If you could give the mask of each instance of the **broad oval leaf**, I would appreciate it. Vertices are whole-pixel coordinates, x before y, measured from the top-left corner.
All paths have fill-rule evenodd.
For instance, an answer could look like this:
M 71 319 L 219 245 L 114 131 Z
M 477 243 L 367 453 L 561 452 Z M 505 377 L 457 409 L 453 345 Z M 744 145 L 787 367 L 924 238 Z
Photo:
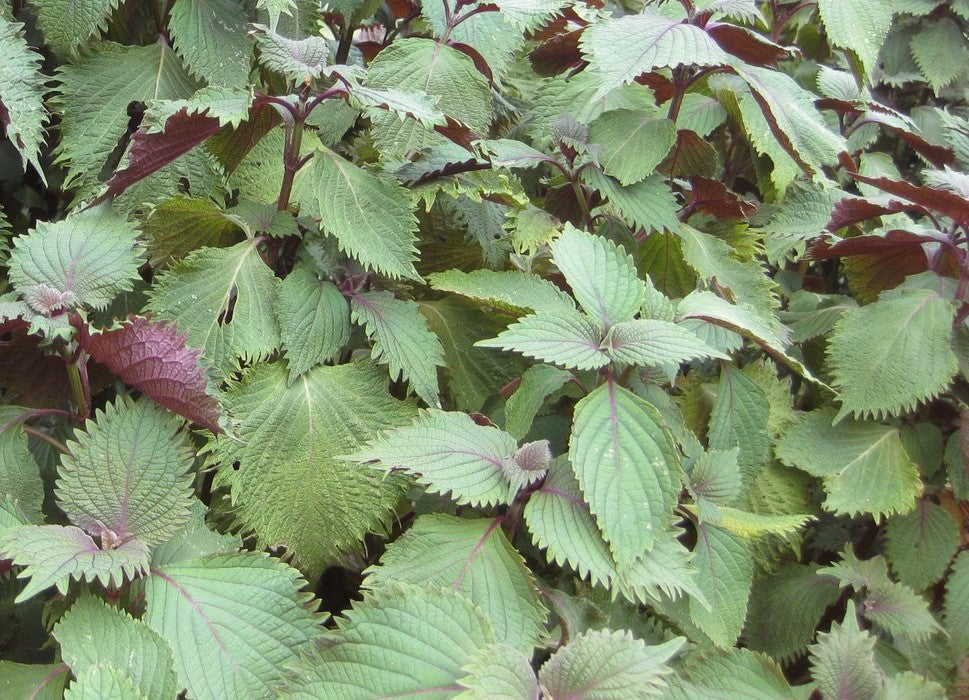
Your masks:
M 350 309 L 347 301 L 334 284 L 319 279 L 309 270 L 300 267 L 292 271 L 279 285 L 279 301 L 277 308 L 282 348 L 286 357 L 291 382 L 296 381 L 299 375 L 320 364 L 334 359 L 350 338 Z

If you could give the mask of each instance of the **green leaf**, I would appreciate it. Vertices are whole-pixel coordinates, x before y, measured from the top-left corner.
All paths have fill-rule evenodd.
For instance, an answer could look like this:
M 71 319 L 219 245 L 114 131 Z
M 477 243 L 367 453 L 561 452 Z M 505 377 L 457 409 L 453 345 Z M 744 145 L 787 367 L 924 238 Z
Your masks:
M 277 34 L 273 29 L 254 23 L 252 33 L 255 37 L 259 52 L 258 60 L 261 65 L 284 76 L 292 83 L 300 84 L 308 77 L 318 79 L 326 66 L 329 53 L 329 45 L 322 36 L 310 36 L 303 39 L 291 39 Z
M 745 543 L 739 536 L 717 526 L 700 523 L 697 527 L 697 542 L 694 552 L 693 562 L 699 571 L 695 582 L 709 603 L 709 610 L 696 599 L 691 599 L 689 604 L 691 620 L 719 647 L 730 647 L 735 643 L 743 628 L 753 579 L 753 561 Z
M 755 580 L 749 602 L 749 609 L 744 635 L 747 644 L 752 650 L 764 652 L 780 662 L 789 662 L 803 653 L 814 638 L 815 631 L 826 609 L 837 601 L 840 593 L 838 587 L 826 577 L 819 576 L 813 566 L 798 564 L 787 564 L 771 575 L 762 576 Z
M 299 11 L 296 0 L 257 0 L 256 6 L 267 13 L 272 30 L 275 31 L 281 15 L 292 16 L 294 11 L 298 14 Z
M 154 208 L 142 227 L 146 240 L 148 258 L 153 267 L 159 268 L 173 261 L 183 258 L 196 249 L 207 247 L 219 248 L 240 242 L 242 235 L 239 225 L 209 199 L 179 197 L 166 200 Z
M 523 374 L 519 386 L 505 404 L 505 428 L 515 439 L 523 439 L 528 433 L 536 416 L 548 398 L 575 377 L 570 372 L 547 365 L 534 365 Z
M 598 79 L 599 87 L 594 99 L 598 100 L 614 89 L 631 82 L 639 75 L 660 68 L 671 68 L 685 64 L 701 66 L 724 65 L 730 59 L 711 36 L 698 27 L 667 17 L 654 10 L 646 9 L 641 13 L 608 20 L 590 27 L 582 36 L 580 47 L 590 63 L 590 69 Z
M 26 235 L 15 238 L 9 261 L 9 275 L 11 283 L 33 309 L 46 315 L 65 307 L 87 306 L 96 309 L 104 309 L 119 293 L 132 290 L 142 260 L 134 226 L 107 208 L 99 206 L 55 223 L 41 222 Z
M 468 690 L 456 696 L 456 700 L 487 700 L 498 697 L 525 700 L 540 700 L 540 691 L 538 681 L 529 659 L 520 651 L 505 644 L 495 644 L 483 648 L 469 659 L 462 669 L 466 674 L 457 682 Z
M 650 175 L 663 160 L 676 140 L 676 127 L 671 120 L 658 118 L 650 111 L 615 110 L 601 115 L 589 125 L 589 139 L 600 148 L 596 159 L 606 173 L 615 178 L 624 186 L 635 184 Z
M 945 588 L 946 593 L 943 611 L 944 626 L 949 635 L 951 648 L 955 654 L 960 655 L 969 651 L 969 628 L 964 623 L 969 617 L 969 552 L 962 552 L 957 558 L 947 579 Z
M 889 519 L 886 529 L 886 553 L 893 569 L 897 573 L 899 580 L 917 591 L 923 590 L 941 578 L 958 550 L 961 541 L 959 525 L 945 508 L 923 499 L 916 509 L 903 515 L 898 515 Z
M 673 671 L 666 663 L 682 649 L 686 640 L 682 637 L 676 637 L 660 645 L 650 646 L 627 631 L 600 630 L 586 632 L 560 649 L 542 666 L 539 675 L 542 685 L 552 697 L 571 698 L 589 700 L 624 700 L 631 697 L 643 697 L 662 696 L 667 684 L 666 677 Z
M 87 670 L 107 667 L 118 672 L 144 697 L 174 697 L 179 691 L 171 652 L 167 642 L 145 623 L 132 617 L 123 610 L 113 607 L 94 597 L 84 596 L 77 600 L 53 628 L 53 635 L 60 644 L 62 657 L 77 678 Z M 97 643 L 98 638 L 108 643 Z
M 741 490 L 741 477 L 738 462 L 739 447 L 726 450 L 718 450 L 706 451 L 696 460 L 688 474 L 689 487 L 695 495 L 715 504 L 726 505 L 734 501 Z
M 148 700 L 148 696 L 141 693 L 133 681 L 121 671 L 112 666 L 90 666 L 76 674 L 76 679 L 64 693 L 64 700 L 101 700 L 106 697 L 115 700 Z
M 57 95 L 52 104 L 61 116 L 60 137 L 56 162 L 67 166 L 67 178 L 63 187 L 77 189 L 77 199 L 89 197 L 98 189 L 99 174 L 126 131 L 129 123 L 128 106 L 131 102 L 151 103 L 156 100 L 174 100 L 191 97 L 197 86 L 173 51 L 163 40 L 148 46 L 126 46 L 104 41 L 78 61 L 59 68 L 57 74 Z
M 497 308 L 519 313 L 529 310 L 539 312 L 564 313 L 575 312 L 575 305 L 571 298 L 552 283 L 536 275 L 518 271 L 495 271 L 483 269 L 467 273 L 457 270 L 451 270 L 430 275 L 429 279 L 434 289 L 451 292 L 486 303 Z
M 244 241 L 229 248 L 204 248 L 193 252 L 161 273 L 151 288 L 147 309 L 159 319 L 174 321 L 189 346 L 203 348 L 203 359 L 211 363 L 213 372 L 223 378 L 234 371 L 239 361 L 255 362 L 266 357 L 279 346 L 279 334 L 274 309 L 277 283 L 272 271 L 260 258 L 256 239 Z
M 170 11 L 169 28 L 175 48 L 193 73 L 213 86 L 247 87 L 248 83 L 251 52 L 251 46 L 247 37 L 247 19 L 244 7 L 236 0 L 176 0 Z
M 882 417 L 912 411 L 921 402 L 928 401 L 946 389 L 957 368 L 957 360 L 950 344 L 951 330 L 955 309 L 949 301 L 928 290 L 883 294 L 876 302 L 845 313 L 837 323 L 827 345 L 827 358 L 841 402 L 838 419 L 848 415 Z M 883 329 L 877 335 L 871 332 L 873 328 Z
M 757 385 L 745 374 L 732 365 L 726 365 L 721 372 L 716 397 L 711 414 L 708 436 L 711 449 L 724 451 L 737 449 L 741 483 L 749 489 L 756 476 L 769 460 L 771 444 L 768 426 L 770 406 L 767 398 Z
M 38 25 L 44 36 L 44 41 L 60 55 L 65 56 L 75 53 L 77 49 L 85 45 L 94 34 L 107 26 L 107 20 L 120 3 L 120 0 L 36 0 L 30 4 L 36 9 Z
M 229 554 L 237 552 L 242 547 L 242 540 L 238 535 L 222 533 L 209 529 L 204 519 L 208 509 L 199 499 L 194 499 L 190 508 L 189 519 L 165 542 L 153 548 L 151 560 L 152 566 L 156 568 L 171 564 L 199 558 L 212 554 Z
M 70 580 L 99 581 L 102 585 L 120 586 L 126 578 L 130 580 L 147 569 L 149 561 L 148 545 L 138 540 L 130 540 L 114 548 L 101 549 L 87 533 L 75 526 L 43 525 L 25 525 L 6 529 L 0 536 L 0 552 L 16 564 L 25 567 L 19 578 L 31 578 L 14 602 L 22 602 L 54 585 L 63 596 L 67 593 Z
M 280 676 L 282 666 L 297 659 L 300 651 L 308 651 L 309 644 L 321 631 L 315 617 L 306 607 L 306 595 L 299 591 L 305 584 L 296 570 L 260 552 L 212 556 L 152 569 L 145 583 L 146 612 L 143 620 L 170 644 L 180 685 L 199 700 L 235 697 L 270 697 Z
M 95 414 L 95 420 L 85 423 L 85 432 L 76 433 L 76 441 L 67 443 L 70 453 L 62 458 L 56 490 L 58 504 L 73 522 L 95 535 L 125 541 L 135 538 L 149 545 L 159 544 L 171 537 L 188 518 L 193 478 L 188 472 L 193 463 L 193 450 L 187 435 L 180 430 L 184 420 L 144 397 L 137 401 L 121 398 Z
M 18 151 L 24 169 L 29 162 L 43 179 L 44 175 L 40 165 L 39 152 L 44 140 L 44 123 L 47 118 L 47 111 L 43 102 L 45 78 L 39 73 L 41 57 L 29 47 L 22 33 L 23 25 L 0 19 L 0 105 L 4 110 L 4 127 L 5 135 Z M 68 2 L 69 6 L 84 4 Z
M 312 162 L 312 173 L 315 203 L 321 217 L 321 229 L 339 242 L 341 250 L 382 274 L 396 278 L 400 277 L 421 280 L 412 264 L 416 257 L 415 238 L 417 223 L 407 191 L 395 179 L 374 174 L 355 165 L 334 152 L 325 149 L 317 152 Z
M 62 663 L 52 664 L 22 664 L 4 660 L 0 664 L 0 692 L 4 697 L 17 698 L 33 698 L 33 700 L 61 700 L 64 686 L 70 678 L 68 665 Z
M 834 622 L 829 633 L 818 633 L 818 643 L 810 646 L 811 674 L 824 697 L 841 698 L 845 700 L 866 700 L 876 695 L 883 685 L 883 674 L 876 664 L 874 650 L 876 639 L 858 627 L 854 602 L 849 601 L 842 624 Z
M 27 413 L 29 409 L 12 406 L 0 406 L 0 426 L 9 426 L 0 435 L 0 494 L 25 515 L 35 522 L 42 522 L 42 508 L 44 497 L 44 485 L 40 475 L 40 467 L 28 449 L 28 437 L 21 422 L 11 423 Z
M 484 612 L 494 629 L 495 639 L 525 653 L 530 652 L 541 636 L 547 614 L 539 599 L 533 578 L 520 556 L 507 539 L 500 527 L 500 519 L 464 519 L 442 514 L 420 516 L 406 532 L 388 547 L 379 564 L 366 570 L 365 587 L 378 590 L 387 585 L 401 582 L 422 585 L 443 585 L 462 594 Z
M 785 678 L 782 668 L 764 655 L 745 649 L 706 651 L 690 655 L 684 662 L 670 696 L 673 700 L 708 698 L 744 698 L 750 700 L 793 700 L 798 697 Z
M 852 51 L 859 59 L 864 69 L 864 79 L 869 80 L 876 65 L 879 52 L 892 24 L 893 8 L 891 4 L 877 0 L 819 0 L 818 7 L 828 40 L 834 46 Z
M 283 351 L 287 360 L 290 382 L 296 381 L 299 375 L 318 365 L 335 358 L 350 339 L 350 312 L 348 302 L 333 283 L 319 280 L 309 269 L 299 267 L 293 270 L 279 285 L 279 298 L 277 312 Z
M 630 255 L 607 239 L 587 233 L 566 224 L 565 232 L 551 245 L 553 260 L 565 277 L 575 297 L 585 312 L 598 321 L 602 328 L 607 329 L 614 324 L 632 319 L 640 309 L 645 292 L 644 282 L 639 279 L 635 265 Z
M 966 48 L 963 31 L 957 22 L 947 16 L 934 21 L 924 23 L 919 31 L 912 36 L 910 44 L 911 53 L 920 71 L 936 94 L 965 72 L 966 61 L 969 60 L 969 52 Z
M 337 621 L 338 629 L 314 655 L 305 657 L 291 669 L 290 678 L 281 693 L 281 697 L 302 700 L 325 697 L 334 700 L 415 695 L 433 700 L 441 700 L 452 696 L 459 679 L 465 675 L 463 668 L 480 650 L 496 641 L 491 624 L 480 609 L 462 594 L 450 588 L 394 583 L 367 594 Z
M 694 333 L 673 323 L 651 319 L 638 319 L 615 324 L 602 342 L 607 353 L 613 361 L 636 366 L 662 366 L 675 365 L 701 358 L 712 358 L 729 359 L 729 357 L 706 344 Z
M 621 592 L 629 599 L 652 605 L 662 596 L 673 601 L 685 594 L 700 607 L 709 610 L 710 605 L 696 580 L 699 571 L 694 564 L 695 554 L 686 549 L 678 540 L 679 533 L 675 530 L 661 533 L 650 550 L 630 565 L 625 565 L 620 568 L 618 573 Z
M 616 560 L 621 566 L 630 564 L 646 552 L 672 521 L 672 511 L 678 499 L 680 488 L 680 462 L 674 443 L 657 409 L 634 394 L 609 380 L 576 404 L 569 454 L 577 479 Z
M 869 422 L 845 420 L 833 426 L 834 411 L 825 409 L 803 414 L 780 439 L 775 448 L 778 459 L 788 465 L 801 469 L 814 476 L 822 478 L 827 496 L 824 503 L 825 509 L 844 514 L 869 513 L 876 515 L 909 512 L 915 505 L 915 499 L 921 492 L 921 483 L 916 466 L 911 462 L 900 440 L 898 428 Z
M 215 478 L 215 486 L 228 486 L 239 522 L 254 531 L 258 546 L 285 546 L 301 569 L 313 579 L 345 550 L 357 546 L 367 533 L 388 524 L 403 487 L 401 479 L 384 479 L 375 471 L 364 470 L 336 457 L 360 448 L 380 430 L 409 422 L 413 415 L 412 407 L 389 396 L 385 376 L 369 363 L 315 367 L 289 386 L 287 370 L 279 363 L 258 365 L 246 371 L 239 382 L 231 384 L 223 396 L 225 409 L 236 418 L 238 434 L 246 436 L 246 443 L 224 435 L 209 442 L 213 462 L 220 466 Z
M 497 348 L 519 352 L 529 357 L 571 368 L 582 369 L 595 369 L 609 364 L 609 357 L 600 345 L 601 334 L 597 323 L 590 317 L 575 311 L 567 312 L 563 310 L 555 314 L 540 313 L 527 316 L 512 324 L 495 338 L 477 342 L 478 347 Z
M 451 496 L 457 503 L 486 506 L 510 502 L 520 486 L 541 474 L 528 475 L 525 469 L 515 458 L 518 445 L 514 438 L 495 427 L 478 425 L 465 413 L 431 410 L 422 413 L 418 421 L 409 427 L 395 429 L 346 458 L 358 462 L 379 462 L 386 473 L 399 468 L 417 476 L 417 481 L 427 486 L 430 491 Z
M 432 98 L 420 93 L 403 92 L 393 88 L 379 89 L 355 84 L 350 90 L 350 100 L 351 104 L 372 116 L 388 113 L 396 116 L 402 121 L 411 119 L 428 127 L 441 126 L 447 123 L 445 117 L 437 108 L 437 98 Z
M 444 352 L 440 340 L 428 327 L 427 319 L 420 313 L 420 308 L 415 301 L 397 299 L 390 291 L 356 293 L 351 297 L 350 306 L 351 317 L 354 323 L 364 326 L 373 343 L 371 354 L 376 361 L 388 366 L 392 379 L 397 380 L 402 378 L 408 381 L 416 393 L 430 406 L 440 406 L 437 367 L 444 366 Z
M 609 201 L 601 207 L 607 212 L 616 214 L 629 225 L 649 231 L 668 231 L 677 232 L 681 226 L 676 214 L 680 207 L 671 191 L 666 178 L 655 173 L 634 184 L 624 187 L 617 181 L 593 168 L 583 170 L 582 179 Z

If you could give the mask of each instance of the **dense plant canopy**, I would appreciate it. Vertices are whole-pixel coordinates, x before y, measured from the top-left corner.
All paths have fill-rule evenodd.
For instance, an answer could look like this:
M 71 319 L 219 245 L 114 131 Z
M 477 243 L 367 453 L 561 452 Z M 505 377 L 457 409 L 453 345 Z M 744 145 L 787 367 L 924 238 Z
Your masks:
M 4 0 L 0 6 L 0 692 L 4 698 L 537 698 L 937 698 L 969 694 L 969 0 L 330 0 Z

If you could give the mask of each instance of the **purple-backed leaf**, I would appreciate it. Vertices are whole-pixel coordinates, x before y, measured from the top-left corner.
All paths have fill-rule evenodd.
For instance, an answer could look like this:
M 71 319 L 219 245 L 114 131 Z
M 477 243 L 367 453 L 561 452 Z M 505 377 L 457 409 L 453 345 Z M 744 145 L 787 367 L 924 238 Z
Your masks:
M 905 206 L 901 203 L 893 201 L 887 204 L 881 204 L 859 197 L 846 197 L 836 203 L 830 219 L 826 226 L 827 230 L 833 232 L 845 227 L 886 214 L 895 213 L 906 210 Z M 919 211 L 925 211 L 920 207 L 912 205 L 907 209 L 915 209 Z
M 692 189 L 689 195 L 688 205 L 696 209 L 722 219 L 746 219 L 755 209 L 754 205 L 729 190 L 724 184 L 719 181 L 703 177 L 694 177 L 691 179 Z
M 473 47 L 467 44 L 457 42 L 449 41 L 448 45 L 471 58 L 477 70 L 485 76 L 490 84 L 494 84 L 494 78 L 493 73 L 486 59 Z
M 961 224 L 969 222 L 969 200 L 955 193 L 930 187 L 915 185 L 905 181 L 895 180 L 885 177 L 870 177 L 857 172 L 849 172 L 850 177 L 858 181 L 870 185 L 890 194 L 920 206 L 940 213 L 952 219 Z
M 711 144 L 694 131 L 685 129 L 679 129 L 676 141 L 665 161 L 660 165 L 660 170 L 668 172 L 672 177 L 690 177 L 713 178 L 719 165 L 719 158 L 715 149 Z
M 155 322 L 143 317 L 131 317 L 122 327 L 92 334 L 83 325 L 80 330 L 79 340 L 81 347 L 97 361 L 108 367 L 113 373 L 160 405 L 215 433 L 223 433 L 219 425 L 220 408 L 218 400 L 207 392 L 207 378 L 199 363 L 200 349 L 186 347 L 184 336 L 178 334 L 173 324 Z
M 894 255 L 904 251 L 918 250 L 921 254 L 923 243 L 940 242 L 936 237 L 903 230 L 891 230 L 885 236 L 873 235 L 865 235 L 845 239 L 832 243 L 828 237 L 823 236 L 817 239 L 811 246 L 806 257 L 813 260 L 824 260 L 842 256 L 873 255 L 877 256 Z
M 528 57 L 534 71 L 541 76 L 550 77 L 581 65 L 584 61 L 579 48 L 579 42 L 585 27 L 574 31 L 556 35 L 538 45 L 529 53 Z
M 779 62 L 796 56 L 799 52 L 772 41 L 768 38 L 741 26 L 716 22 L 707 25 L 705 29 L 710 36 L 725 50 L 749 64 L 761 66 L 775 66 Z
M 132 143 L 128 156 L 128 167 L 116 172 L 107 183 L 107 189 L 93 202 L 96 204 L 119 195 L 133 185 L 149 176 L 194 148 L 220 130 L 220 122 L 218 118 L 209 116 L 205 113 L 189 112 L 187 106 L 168 117 L 161 131 L 138 130 L 132 137 Z

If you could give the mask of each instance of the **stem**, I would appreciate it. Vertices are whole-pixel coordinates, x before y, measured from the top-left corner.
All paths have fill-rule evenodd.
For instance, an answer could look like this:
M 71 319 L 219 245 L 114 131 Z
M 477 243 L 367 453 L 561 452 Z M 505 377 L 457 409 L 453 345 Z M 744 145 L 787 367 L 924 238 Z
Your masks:
M 295 175 L 301 166 L 300 152 L 303 133 L 303 121 L 302 116 L 291 124 L 286 124 L 285 129 L 286 133 L 284 155 L 284 175 L 277 203 L 277 211 L 284 211 L 288 209 Z
M 570 178 L 571 185 L 574 192 L 584 220 L 590 232 L 594 229 L 594 222 L 585 193 L 583 189 L 576 179 Z
M 347 19 L 345 24 L 344 24 L 334 61 L 335 63 L 345 65 L 348 59 L 350 50 L 352 47 L 353 36 L 355 29 Z
M 12 427 L 19 424 L 35 418 L 51 415 L 61 416 L 71 418 L 75 418 L 75 416 L 69 412 L 58 409 L 50 408 L 44 408 L 28 411 L 8 421 L 0 426 L 0 436 Z
M 82 379 L 81 364 L 86 364 L 86 358 L 78 358 L 78 360 L 67 363 L 67 372 L 77 413 L 77 419 L 80 421 L 86 420 L 90 416 L 89 393 L 89 387 L 86 388 L 87 381 L 86 370 Z
M 72 456 L 72 454 L 65 444 L 44 432 L 30 426 L 24 426 L 23 430 L 29 436 L 47 443 L 62 453 L 66 455 Z

